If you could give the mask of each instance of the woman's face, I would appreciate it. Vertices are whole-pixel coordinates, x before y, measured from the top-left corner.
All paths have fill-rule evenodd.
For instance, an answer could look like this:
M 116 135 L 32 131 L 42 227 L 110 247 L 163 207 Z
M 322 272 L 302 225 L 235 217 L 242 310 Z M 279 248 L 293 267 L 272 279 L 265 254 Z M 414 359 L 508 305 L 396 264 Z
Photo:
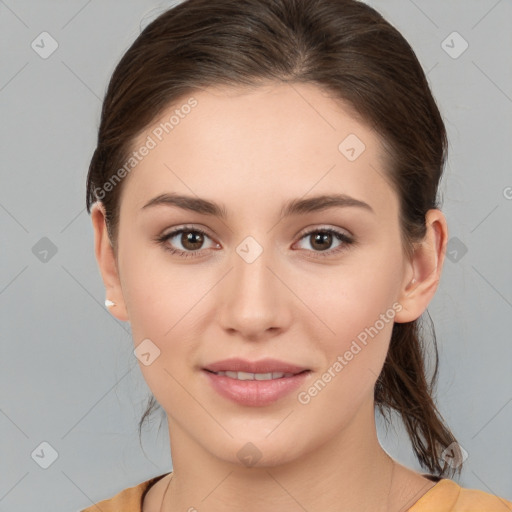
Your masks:
M 172 435 L 223 460 L 243 464 L 242 455 L 252 454 L 258 465 L 284 463 L 314 450 L 348 429 L 364 432 L 373 416 L 373 389 L 385 359 L 394 321 L 409 321 L 400 302 L 413 272 L 401 249 L 398 197 L 385 178 L 378 135 L 357 121 L 334 100 L 312 85 L 296 84 L 244 89 L 206 89 L 184 98 L 138 137 L 133 149 L 138 151 L 137 163 L 125 179 L 120 211 L 118 267 L 122 295 L 106 294 L 118 304 L 110 311 L 120 319 L 130 321 L 141 370 L 151 390 L 167 414 Z M 214 383 L 222 380 L 203 369 L 212 363 L 234 357 L 254 362 L 270 357 L 308 370 L 285 395 L 273 395 L 272 383 L 239 383 L 257 394 L 227 386 L 240 400 L 220 393 Z M 210 207 L 195 211 L 169 203 L 147 204 L 162 194 L 186 196 L 190 206 L 213 202 L 224 217 Z M 319 208 L 326 200 L 313 198 L 332 195 L 349 197 L 367 205 L 347 202 Z M 183 227 L 185 231 L 160 242 L 155 240 Z

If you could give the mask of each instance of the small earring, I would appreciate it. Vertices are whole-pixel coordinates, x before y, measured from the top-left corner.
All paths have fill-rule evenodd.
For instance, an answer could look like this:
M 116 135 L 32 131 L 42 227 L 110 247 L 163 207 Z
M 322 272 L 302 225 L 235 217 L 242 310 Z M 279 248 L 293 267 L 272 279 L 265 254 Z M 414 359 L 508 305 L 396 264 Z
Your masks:
M 411 285 L 412 284 L 416 283 L 416 279 L 414 277 L 411 281 Z
M 116 305 L 115 303 L 108 299 L 106 299 L 105 302 L 105 306 L 108 308 Z

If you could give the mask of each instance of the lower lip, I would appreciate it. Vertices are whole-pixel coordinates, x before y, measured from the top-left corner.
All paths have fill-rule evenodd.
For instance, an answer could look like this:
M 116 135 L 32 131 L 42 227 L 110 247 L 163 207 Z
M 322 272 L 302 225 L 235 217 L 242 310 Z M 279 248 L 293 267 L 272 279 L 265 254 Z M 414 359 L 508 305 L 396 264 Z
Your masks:
M 203 370 L 215 390 L 222 396 L 243 405 L 252 406 L 264 406 L 274 402 L 290 393 L 301 385 L 310 371 L 305 372 L 289 377 L 267 380 L 240 380 L 215 374 L 209 371 Z

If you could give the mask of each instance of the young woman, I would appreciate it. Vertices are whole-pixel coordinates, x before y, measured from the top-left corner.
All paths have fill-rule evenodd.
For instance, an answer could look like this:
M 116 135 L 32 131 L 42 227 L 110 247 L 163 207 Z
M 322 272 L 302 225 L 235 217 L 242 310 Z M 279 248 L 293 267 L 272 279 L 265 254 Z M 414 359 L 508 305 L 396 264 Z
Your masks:
M 370 6 L 351 0 L 188 0 L 162 14 L 143 31 L 114 70 L 103 106 L 98 142 L 88 173 L 87 203 L 95 232 L 95 252 L 106 289 L 106 305 L 117 319 L 130 322 L 141 372 L 168 419 L 173 471 L 144 482 L 84 510 L 128 512 L 229 511 L 418 512 L 512 510 L 512 502 L 480 491 L 463 489 L 448 476 L 461 467 L 460 448 L 433 403 L 432 380 L 426 374 L 418 321 L 436 292 L 443 267 L 448 228 L 436 198 L 447 150 L 446 129 L 415 54 L 403 37 Z M 378 443 L 374 408 L 400 412 L 424 474 L 395 462 Z

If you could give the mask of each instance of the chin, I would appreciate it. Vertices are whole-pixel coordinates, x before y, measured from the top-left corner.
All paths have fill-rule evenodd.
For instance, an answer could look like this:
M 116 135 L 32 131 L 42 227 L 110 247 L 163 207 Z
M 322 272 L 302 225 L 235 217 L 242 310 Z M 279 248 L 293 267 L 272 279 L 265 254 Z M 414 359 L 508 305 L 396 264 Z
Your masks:
M 252 436 L 247 435 L 242 439 L 234 439 L 226 440 L 223 447 L 215 443 L 212 443 L 221 449 L 211 454 L 231 464 L 235 464 L 241 468 L 268 468 L 287 464 L 301 457 L 302 453 L 298 448 L 297 443 L 292 441 L 298 437 L 294 435 L 286 435 L 290 442 L 290 446 L 277 436 L 273 439 L 268 439 L 261 431 Z M 227 458 L 226 459 L 226 454 L 230 454 Z

